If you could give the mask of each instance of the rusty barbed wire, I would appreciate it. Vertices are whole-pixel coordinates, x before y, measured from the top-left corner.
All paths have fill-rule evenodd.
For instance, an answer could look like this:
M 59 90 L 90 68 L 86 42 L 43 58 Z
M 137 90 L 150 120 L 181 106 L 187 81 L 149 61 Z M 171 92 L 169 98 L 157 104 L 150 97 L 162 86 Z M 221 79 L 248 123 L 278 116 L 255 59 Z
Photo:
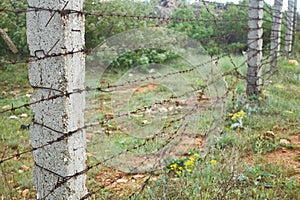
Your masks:
M 143 143 L 136 145 L 132 146 L 132 147 L 113 155 L 108 158 L 107 158 L 102 161 L 92 165 L 88 166 L 83 170 L 76 173 L 72 175 L 69 175 L 64 177 L 58 176 L 62 178 L 62 180 L 57 182 L 57 184 L 43 197 L 40 199 L 44 199 L 46 198 L 57 189 L 70 180 L 86 173 L 90 170 L 108 162 L 109 161 L 117 157 L 130 151 L 135 150 L 146 145 L 147 143 L 152 141 L 156 139 L 159 134 L 160 136 L 162 132 L 167 128 L 172 126 L 172 123 L 175 123 L 176 121 L 180 121 L 185 118 L 190 114 L 188 113 L 164 126 L 159 133 L 154 134 L 153 136 L 149 138 L 145 138 Z M 167 135 L 171 135 L 166 141 L 164 146 L 168 145 L 177 134 L 178 134 L 179 128 L 178 128 L 174 131 L 175 132 Z M 46 170 L 53 174 L 57 174 L 56 173 L 51 171 L 52 170 Z M 180 124 L 180 126 L 186 127 L 187 123 L 183 124 L 185 125 Z M 84 199 L 85 199 L 90 196 L 88 195 L 83 198 Z M 194 112 L 195 110 L 193 107 L 192 111 Z M 157 150 L 161 149 L 161 147 L 160 146 Z M 37 165 L 36 162 L 35 165 Z
M 164 130 L 170 127 L 177 121 L 177 122 L 181 121 L 191 114 L 190 113 L 193 113 L 199 108 L 196 106 L 192 108 L 190 112 L 185 114 L 181 117 L 177 119 L 173 120 L 168 124 L 163 127 L 160 132 L 155 134 L 151 137 L 150 138 L 146 138 L 143 140 L 145 141 L 140 144 L 132 146 L 132 147 L 120 152 L 120 153 L 112 155 L 112 156 L 101 161 L 93 165 L 89 166 L 85 169 L 81 171 L 76 173 L 76 174 L 65 177 L 63 177 L 62 181 L 58 182 L 56 186 L 51 189 L 49 193 L 50 194 L 56 190 L 58 188 L 73 178 L 75 178 L 80 175 L 84 174 L 90 170 L 99 166 L 100 165 L 104 164 L 112 159 L 130 151 L 135 150 L 146 145 L 148 141 L 149 142 L 153 142 L 159 135 L 163 134 Z M 167 146 L 178 134 L 184 133 L 187 127 L 189 122 L 187 122 L 183 124 L 182 123 L 175 129 L 174 133 L 170 132 L 168 132 L 168 137 L 164 144 L 161 146 L 155 149 L 154 151 L 158 151 L 163 148 Z M 102 188 L 97 188 L 96 190 L 84 196 L 82 199 L 86 199 L 96 192 L 100 190 Z M 150 159 L 147 155 L 146 158 L 139 164 L 142 165 Z M 134 172 L 139 166 L 132 168 L 132 172 Z M 183 127 L 183 131 L 179 133 L 180 127 Z M 46 196 L 41 199 L 44 199 L 47 197 L 47 194 Z
M 108 119 L 103 120 L 95 123 L 91 123 L 84 126 L 75 130 L 68 132 L 62 132 L 54 129 L 44 124 L 42 124 L 38 122 L 33 119 L 31 124 L 35 124 L 46 128 L 54 132 L 61 134 L 62 136 L 53 141 L 47 143 L 47 144 L 27 150 L 26 151 L 11 155 L 7 157 L 0 160 L 0 164 L 9 160 L 15 157 L 19 157 L 24 154 L 32 152 L 45 147 L 54 143 L 61 141 L 66 138 L 74 134 L 79 131 L 92 127 L 103 125 L 114 119 L 122 117 L 127 117 L 131 115 L 132 114 L 138 113 L 142 111 L 145 111 L 155 106 L 156 105 L 162 105 L 168 103 L 172 103 L 172 102 L 176 103 L 175 101 L 181 97 L 183 97 L 188 94 L 196 92 L 202 89 L 202 90 L 205 89 L 204 85 L 203 87 L 194 89 L 195 90 L 188 91 L 181 95 L 177 96 L 173 96 L 173 95 L 168 99 L 161 100 L 160 102 L 155 102 L 151 105 L 147 106 L 143 106 L 142 108 L 138 108 L 135 110 L 133 110 L 128 113 L 120 113 L 112 116 Z
M 55 9 L 38 7 L 28 6 L 29 8 L 30 9 L 11 10 L 13 9 L 4 8 L 0 8 L 0 12 L 4 12 L 17 14 L 24 13 L 32 12 L 45 11 L 57 13 L 63 16 L 65 15 L 72 14 L 76 14 L 88 16 L 105 17 L 109 17 L 109 18 L 113 17 L 118 18 L 124 18 L 138 20 L 151 20 L 168 21 L 166 22 L 175 20 L 181 22 L 191 22 L 195 21 L 202 22 L 209 22 L 213 21 L 208 19 L 194 18 L 190 18 L 170 17 L 159 16 L 151 15 L 153 16 L 145 15 L 131 15 L 120 13 L 94 13 L 90 12 L 82 11 L 67 9 Z M 229 20 L 221 19 L 219 20 L 224 22 L 227 21 L 245 21 L 247 20 L 243 20 L 236 18 L 238 19 L 233 19 Z M 51 17 L 50 20 L 52 19 Z
M 79 90 L 67 93 L 61 93 L 60 95 L 56 95 L 48 98 L 42 99 L 32 103 L 25 104 L 21 106 L 17 107 L 13 107 L 13 108 L 1 111 L 0 113 L 2 113 L 15 110 L 23 107 L 27 108 L 31 105 L 42 102 L 42 101 L 51 100 L 64 96 L 67 96 L 76 93 L 80 93 L 85 91 L 89 91 L 98 90 L 96 91 L 110 92 L 103 89 L 108 89 L 117 87 L 124 86 L 125 82 L 124 84 L 120 84 L 119 86 L 113 85 L 108 85 L 107 87 L 103 88 L 100 87 L 96 88 L 91 88 L 87 87 L 87 88 L 83 90 Z M 36 61 L 44 59 L 51 57 L 65 56 L 70 54 L 81 53 L 87 53 L 91 51 L 83 49 L 82 49 L 80 50 L 72 51 L 64 53 L 52 54 L 46 54 L 44 51 L 40 51 L 44 54 L 42 55 L 44 56 L 40 57 L 35 56 L 34 62 L 35 61 Z M 61 10 L 54 10 L 48 9 L 34 8 L 35 10 L 33 11 L 42 10 L 52 11 L 59 12 L 63 12 L 64 14 L 69 13 L 76 12 L 74 11 L 67 11 L 63 9 Z M 145 80 L 145 79 L 143 80 L 137 80 L 128 82 L 125 84 L 129 84 L 146 81 Z M 189 70 L 185 71 L 179 72 L 177 73 L 185 73 L 191 71 Z M 232 64 L 235 65 L 230 55 L 229 56 Z M 17 10 L 16 13 L 20 13 L 24 11 L 22 10 Z M 39 89 L 43 89 L 41 88 L 36 86 L 31 86 L 34 88 Z M 10 13 L 10 10 L 1 9 L 0 11 L 9 11 Z M 216 17 L 213 21 L 216 22 L 220 20 L 216 19 Z M 46 89 L 52 90 L 54 89 L 52 88 L 48 88 Z M 235 66 L 234 70 L 236 71 L 237 67 Z M 29 12 L 32 10 L 25 10 Z M 150 77 L 154 80 L 156 78 Z M 168 74 L 167 76 L 171 75 L 172 74 Z M 158 77 L 157 78 L 161 78 L 162 76 Z M 209 11 L 208 8 L 207 11 Z M 45 89 L 47 88 L 42 88 L 44 89 Z M 129 47 L 124 47 L 127 48 Z M 231 73 L 226 73 L 229 74 Z M 61 92 L 63 91 L 58 91 Z
M 151 80 L 151 81 L 160 79 L 165 78 L 169 76 L 187 73 L 191 72 L 208 64 L 211 64 L 218 61 L 221 58 L 223 58 L 227 56 L 230 58 L 230 62 L 233 63 L 234 68 L 230 71 L 225 72 L 222 76 L 226 76 L 234 74 L 236 74 L 238 77 L 246 80 L 247 79 L 245 75 L 240 74 L 239 70 L 238 69 L 243 67 L 246 62 L 246 61 L 237 67 L 235 63 L 234 63 L 233 58 L 227 54 L 224 54 L 211 59 L 194 67 L 187 69 L 179 71 L 171 72 L 165 74 L 153 76 L 148 76 L 144 78 L 140 79 L 132 80 L 117 84 L 109 84 L 109 82 L 106 86 L 94 87 L 90 87 L 88 86 L 83 89 L 76 89 L 72 91 L 68 92 L 66 92 L 59 90 L 47 87 L 45 87 L 35 86 L 31 85 L 32 88 L 37 89 L 53 90 L 54 91 L 59 92 L 59 94 L 57 94 L 50 96 L 28 103 L 18 106 L 7 109 L 0 110 L 0 114 L 8 112 L 13 112 L 18 109 L 24 108 L 29 109 L 30 106 L 33 105 L 47 101 L 69 96 L 78 93 L 96 91 L 104 92 L 107 93 L 112 92 L 117 89 L 126 86 L 133 84 L 140 83 Z M 254 53 L 253 58 L 255 55 Z
M 21 152 L 11 155 L 5 158 L 0 160 L 0 164 L 9 160 L 15 157 L 19 157 L 24 154 L 32 152 L 45 147 L 54 143 L 59 142 L 81 130 L 97 126 L 105 125 L 109 120 L 106 119 L 98 122 L 85 125 L 82 127 L 72 131 L 68 132 L 64 132 L 58 131 L 44 124 L 38 122 L 33 119 L 32 124 L 39 125 L 57 133 L 60 133 L 62 136 L 41 146 L 37 147 Z M 207 86 L 203 86 L 190 91 L 189 91 L 179 96 L 172 96 L 168 99 L 165 99 L 159 102 L 155 102 L 149 106 L 145 106 L 142 108 L 138 108 L 128 113 L 123 113 L 112 116 L 110 120 L 115 119 L 121 117 L 129 116 L 132 114 L 138 113 L 147 109 L 151 108 L 156 105 L 162 105 L 166 103 L 169 103 L 180 98 L 181 96 L 185 96 L 187 94 L 196 92 L 200 90 L 204 90 Z M 87 88 L 85 89 L 67 93 L 67 94 L 64 93 L 56 95 L 50 97 L 26 104 L 22 106 L 13 108 L 6 110 L 0 112 L 4 112 L 13 111 L 16 109 L 23 107 L 29 107 L 33 104 L 39 103 L 45 101 L 52 100 L 61 97 L 68 96 L 75 93 L 80 93 L 86 91 L 103 91 L 102 87 L 98 88 Z M 231 70 L 223 73 L 220 78 L 234 75 L 239 79 L 245 79 L 246 77 L 239 72 L 238 69 L 244 66 L 247 61 L 243 61 L 238 67 Z M 120 87 L 125 86 L 122 84 L 118 86 L 112 85 L 108 85 L 106 88 Z M 131 82 L 126 82 L 124 83 L 128 84 Z M 50 90 L 53 88 L 45 88 Z M 182 71 L 178 73 L 183 73 Z M 160 78 L 161 76 L 155 78 Z M 218 81 L 218 79 L 213 81 Z M 142 82 L 142 80 L 137 80 Z M 218 60 L 218 58 L 214 60 Z M 214 82 L 209 82 L 212 83 Z
M 148 76 L 144 78 L 140 79 L 133 80 L 118 84 L 109 84 L 108 82 L 107 86 L 95 87 L 88 87 L 88 86 L 84 89 L 78 89 L 68 92 L 61 91 L 59 90 L 54 90 L 60 92 L 60 94 L 57 94 L 44 98 L 19 106 L 8 109 L 1 110 L 0 113 L 11 112 L 21 108 L 28 108 L 32 105 L 40 103 L 46 101 L 52 100 L 63 97 L 78 93 L 94 91 L 108 92 L 112 92 L 113 90 L 112 89 L 123 87 L 127 85 L 144 82 L 144 81 L 161 79 L 169 76 L 186 73 L 193 71 L 198 68 L 202 67 L 208 64 L 212 63 L 222 57 L 218 55 L 218 57 L 203 63 L 195 67 L 179 71 L 174 72 L 170 72 L 166 74 L 159 75 L 153 76 Z M 32 85 L 32 88 L 41 89 L 53 90 L 53 88 L 41 87 Z
M 94 48 L 92 49 L 82 49 L 78 50 L 68 51 L 61 53 L 56 53 L 46 54 L 43 50 L 39 50 L 39 52 L 43 54 L 43 56 L 30 56 L 32 57 L 26 60 L 16 61 L 0 61 L 0 67 L 3 66 L 10 65 L 23 64 L 27 64 L 30 62 L 38 61 L 54 57 L 57 57 L 71 55 L 79 53 L 85 53 L 88 55 L 94 52 Z M 151 46 L 155 46 L 157 48 L 161 47 L 165 47 L 166 45 L 170 45 L 184 43 L 185 41 L 183 40 L 179 40 L 181 41 L 175 41 L 154 43 L 150 43 L 146 45 L 122 45 L 114 47 L 105 47 L 97 48 L 97 51 L 103 52 L 107 51 L 109 52 L 113 51 L 117 51 L 129 49 L 148 49 L 150 45 Z M 219 38 L 219 36 L 213 36 L 215 37 L 210 37 L 198 39 L 193 39 L 196 41 L 201 43 L 205 43 L 211 40 L 215 40 Z M 247 33 L 247 29 L 243 31 L 237 32 L 231 32 L 225 35 L 222 36 L 226 37 L 230 37 L 236 34 Z M 247 44 L 244 45 L 247 46 Z

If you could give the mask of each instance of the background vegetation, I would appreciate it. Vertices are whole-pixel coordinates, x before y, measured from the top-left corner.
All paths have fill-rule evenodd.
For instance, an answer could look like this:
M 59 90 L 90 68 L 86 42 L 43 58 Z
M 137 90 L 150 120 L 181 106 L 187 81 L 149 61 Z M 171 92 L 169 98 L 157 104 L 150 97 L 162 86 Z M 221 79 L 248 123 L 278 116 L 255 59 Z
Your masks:
M 208 3 L 200 7 L 195 4 L 187 4 L 183 1 L 178 9 L 170 16 L 173 20 L 169 23 L 159 23 L 159 21 L 148 18 L 136 20 L 136 18 L 129 18 L 127 17 L 121 18 L 110 14 L 114 14 L 132 16 L 154 16 L 155 11 L 154 7 L 158 3 L 154 1 L 135 1 L 119 0 L 105 1 L 85 0 L 84 10 L 89 13 L 102 13 L 103 16 L 88 15 L 86 18 L 86 48 L 91 49 L 95 47 L 107 38 L 130 29 L 161 26 L 185 33 L 193 39 L 199 40 L 208 53 L 212 55 L 223 53 L 232 53 L 240 55 L 242 50 L 247 51 L 247 36 L 248 0 L 243 0 L 237 5 L 229 3 L 225 5 L 221 4 Z M 1 59 L 6 57 L 15 59 L 18 58 L 23 59 L 28 57 L 28 50 L 26 38 L 26 24 L 25 13 L 21 12 L 16 14 L 12 12 L 0 12 L 1 20 L 0 27 L 8 30 L 8 34 L 16 46 L 19 51 L 16 57 L 9 49 L 1 37 L 0 40 L 0 51 Z M 269 46 L 270 42 L 272 11 L 270 5 L 265 5 L 264 23 L 263 24 L 264 31 L 263 38 L 265 47 Z M 4 0 L 0 2 L 0 7 L 12 10 L 22 10 L 27 9 L 27 1 Z M 188 21 L 176 20 L 176 18 L 182 19 L 197 18 L 200 20 Z M 285 33 L 285 26 L 282 26 L 282 41 L 284 41 Z M 132 54 L 127 56 L 130 60 L 131 56 L 135 57 L 136 55 Z M 214 23 L 214 16 L 211 14 L 215 14 L 217 18 Z M 285 24 L 285 17 L 283 17 L 283 24 Z M 144 52 L 144 54 L 150 54 L 150 52 Z M 206 12 L 208 8 L 211 12 Z M 117 66 L 123 67 L 121 64 Z M 270 53 L 267 50 L 266 54 Z

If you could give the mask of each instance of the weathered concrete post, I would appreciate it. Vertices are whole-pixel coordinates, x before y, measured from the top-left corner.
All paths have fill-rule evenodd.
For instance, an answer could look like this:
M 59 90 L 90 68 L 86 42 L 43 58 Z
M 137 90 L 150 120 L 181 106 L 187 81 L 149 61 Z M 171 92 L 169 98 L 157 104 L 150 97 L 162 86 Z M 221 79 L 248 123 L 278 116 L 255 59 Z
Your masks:
M 28 0 L 29 10 L 36 9 L 36 11 L 27 12 L 27 38 L 32 59 L 29 65 L 29 78 L 31 85 L 35 88 L 31 100 L 34 101 L 56 95 L 65 94 L 75 90 L 84 88 L 85 62 L 85 56 L 82 51 L 84 44 L 84 16 L 67 10 L 83 11 L 83 0 Z M 79 175 L 65 181 L 64 177 L 69 177 L 85 169 L 85 162 L 86 158 L 85 151 L 86 142 L 85 131 L 80 129 L 84 126 L 84 117 L 85 97 L 84 93 L 76 93 L 45 101 L 33 105 L 34 118 L 30 129 L 31 137 L 32 147 L 38 149 L 33 152 L 33 156 L 35 164 L 33 175 L 34 184 L 37 191 L 37 199 L 79 199 L 88 193 L 85 184 L 85 174 Z M 51 143 L 62 136 L 66 136 L 63 140 Z M 52 144 L 42 148 L 37 148 L 48 143 Z M 53 9 L 57 11 L 50 11 L 46 9 Z M 74 133 L 68 135 L 66 134 L 74 131 Z
M 248 63 L 247 78 L 247 87 L 246 92 L 248 96 L 256 95 L 260 93 L 261 89 L 262 80 L 261 79 L 262 55 L 262 49 L 263 41 L 262 37 L 263 31 L 262 25 L 263 21 L 263 12 L 264 0 L 249 0 L 248 22 L 248 26 L 249 30 L 248 35 L 248 60 L 247 65 Z
M 276 68 L 278 60 L 278 58 L 280 55 L 280 42 L 281 30 L 282 18 L 282 14 L 283 0 L 275 0 L 273 8 L 272 25 L 271 35 L 270 54 L 270 67 L 271 71 L 274 71 Z
M 294 0 L 294 13 L 293 28 L 293 32 L 294 30 L 293 35 L 293 41 L 292 45 L 296 44 L 295 43 L 295 40 L 297 32 L 297 20 L 298 16 L 297 11 L 297 0 Z
M 286 18 L 286 30 L 285 43 L 285 47 L 284 49 L 286 57 L 289 58 L 290 55 L 292 50 L 293 31 L 294 13 L 294 1 L 292 0 L 288 0 L 288 8 Z

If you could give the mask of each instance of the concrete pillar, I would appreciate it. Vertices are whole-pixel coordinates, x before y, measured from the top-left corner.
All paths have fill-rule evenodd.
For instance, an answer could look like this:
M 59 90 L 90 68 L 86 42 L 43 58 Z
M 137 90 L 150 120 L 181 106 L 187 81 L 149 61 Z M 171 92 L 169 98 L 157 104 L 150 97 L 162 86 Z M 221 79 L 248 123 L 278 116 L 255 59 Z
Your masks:
M 281 30 L 282 18 L 282 14 L 283 0 L 275 0 L 273 9 L 273 13 L 271 37 L 270 52 L 270 67 L 271 71 L 274 71 L 276 69 L 278 58 L 280 55 L 280 42 Z
M 286 57 L 289 58 L 290 54 L 291 56 L 292 49 L 293 31 L 294 13 L 294 1 L 292 0 L 288 0 L 288 8 L 286 18 L 286 32 L 285 43 L 285 47 L 284 49 Z
M 62 0 L 28 0 L 29 8 L 44 8 L 65 11 L 63 12 L 40 10 L 27 12 L 27 38 L 32 60 L 29 64 L 29 76 L 30 84 L 35 88 L 31 100 L 33 101 L 59 94 L 65 93 L 84 88 L 85 62 L 85 56 L 83 52 L 78 53 L 84 47 L 84 17 L 80 14 L 67 12 L 67 10 L 74 10 L 81 11 L 83 8 L 83 0 L 74 0 L 70 1 Z M 73 175 L 85 169 L 85 163 L 86 157 L 85 152 L 86 142 L 85 131 L 80 129 L 84 126 L 84 121 L 85 93 L 76 93 L 58 98 L 32 105 L 32 109 L 34 113 L 33 123 L 30 129 L 32 147 L 36 148 L 55 140 L 65 134 L 65 139 L 34 151 L 33 156 L 35 164 L 33 175 L 34 186 L 37 191 L 37 199 L 79 199 L 84 196 L 87 192 L 85 185 L 86 178 L 84 174 L 75 177 L 67 181 L 63 181 L 65 177 Z M 74 134 L 66 135 L 72 131 L 76 131 Z M 69 54 L 66 52 L 74 52 L 78 52 Z
M 247 87 L 246 92 L 248 96 L 256 95 L 260 93 L 261 89 L 262 80 L 261 79 L 262 55 L 262 49 L 263 41 L 262 37 L 263 31 L 262 25 L 263 21 L 263 12 L 264 0 L 249 0 L 248 23 L 248 30 L 249 28 L 248 37 L 248 58 L 247 65 L 248 63 L 247 78 Z
M 297 9 L 297 0 L 294 0 L 294 13 L 293 28 L 293 41 L 292 45 L 296 44 L 295 43 L 296 36 L 297 32 L 297 20 L 298 16 Z

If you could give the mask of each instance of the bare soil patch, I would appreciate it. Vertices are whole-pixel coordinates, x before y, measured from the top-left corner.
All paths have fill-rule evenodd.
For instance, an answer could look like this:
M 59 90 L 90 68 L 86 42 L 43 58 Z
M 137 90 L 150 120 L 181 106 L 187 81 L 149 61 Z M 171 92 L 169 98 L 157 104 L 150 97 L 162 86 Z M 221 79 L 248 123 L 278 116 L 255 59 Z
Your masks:
M 286 168 L 291 169 L 292 173 L 290 177 L 295 176 L 298 182 L 299 181 L 300 183 L 300 133 L 294 135 L 290 135 L 287 139 L 282 139 L 282 141 L 284 141 L 287 146 L 282 146 L 277 149 L 277 150 L 266 154 L 266 155 L 262 156 L 262 159 L 267 163 L 283 166 Z M 252 155 L 245 158 L 245 161 L 249 163 L 253 163 L 253 160 L 254 156 Z
M 154 83 L 148 83 L 150 84 L 144 85 L 142 86 L 137 89 L 136 88 L 136 92 L 144 93 L 145 92 L 156 90 L 159 85 L 160 84 Z

